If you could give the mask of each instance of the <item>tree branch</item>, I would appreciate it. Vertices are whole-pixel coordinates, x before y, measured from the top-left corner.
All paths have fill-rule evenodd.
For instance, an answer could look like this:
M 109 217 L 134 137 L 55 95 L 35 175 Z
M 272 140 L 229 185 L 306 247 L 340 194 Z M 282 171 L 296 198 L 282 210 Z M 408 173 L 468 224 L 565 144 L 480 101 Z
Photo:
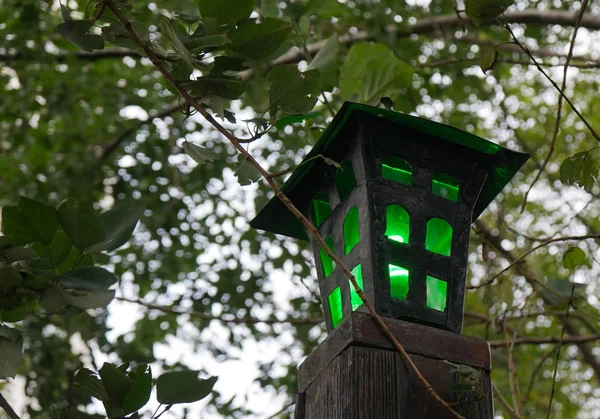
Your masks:
M 193 311 L 188 311 L 173 307 L 157 305 L 139 300 L 134 300 L 123 297 L 114 297 L 117 300 L 143 306 L 151 310 L 156 310 L 164 313 L 178 315 L 186 315 L 192 318 L 204 320 L 216 320 L 224 323 L 235 324 L 256 324 L 260 323 L 269 324 L 282 324 L 305 325 L 315 325 L 324 322 L 324 318 L 302 319 L 287 317 L 281 320 L 276 318 L 266 319 L 261 319 L 250 317 L 246 317 L 240 318 L 233 315 L 231 317 L 227 316 L 219 316 Z
M 10 419 L 20 419 L 19 415 L 18 415 L 3 396 L 0 392 L 0 406 L 7 414 Z
M 533 344 L 537 344 L 535 345 L 550 343 L 558 344 L 562 342 L 564 344 L 569 343 L 574 344 L 578 344 L 596 341 L 600 340 L 600 334 L 592 334 L 588 335 L 582 335 L 568 336 L 563 338 L 562 341 L 560 337 L 553 336 L 549 337 L 524 337 L 516 338 L 510 342 L 514 345 Z M 489 342 L 491 348 L 502 347 L 506 346 L 506 340 L 502 339 L 503 340 L 494 340 Z
M 385 322 L 377 313 L 357 282 L 355 277 L 339 257 L 329 249 L 323 238 L 319 234 L 316 228 L 296 207 L 269 176 L 269 174 L 243 146 L 238 138 L 218 123 L 210 113 L 202 106 L 184 89 L 179 85 L 170 72 L 166 70 L 163 64 L 147 43 L 144 42 L 133 28 L 131 23 L 123 15 L 111 0 L 105 0 L 107 7 L 111 9 L 134 41 L 143 48 L 149 59 L 154 65 L 174 87 L 190 106 L 197 110 L 215 129 L 225 136 L 238 151 L 260 174 L 282 202 L 306 228 L 309 233 L 314 239 L 336 263 L 351 283 L 376 324 L 400 353 L 406 363 L 433 398 L 457 418 L 464 419 L 449 403 L 442 399 L 423 375 L 404 348 L 394 336 Z

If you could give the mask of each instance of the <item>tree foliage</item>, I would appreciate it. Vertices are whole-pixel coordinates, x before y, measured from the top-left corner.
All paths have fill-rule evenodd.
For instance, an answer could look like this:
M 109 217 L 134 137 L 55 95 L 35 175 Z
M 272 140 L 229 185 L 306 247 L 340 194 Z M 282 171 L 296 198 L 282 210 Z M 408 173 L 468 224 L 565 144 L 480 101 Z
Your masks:
M 489 339 L 492 348 L 494 381 L 501 401 L 495 408 L 512 417 L 597 417 L 599 311 L 598 261 L 600 170 L 597 58 L 592 53 L 600 23 L 597 4 L 527 0 L 406 1 L 378 0 L 200 0 L 6 1 L 0 9 L 0 165 L 2 235 L 0 239 L 0 378 L 24 377 L 24 390 L 11 378 L 0 384 L 14 393 L 24 392 L 26 413 L 33 417 L 100 413 L 113 417 L 150 417 L 157 404 L 183 418 L 189 406 L 178 410 L 169 406 L 207 398 L 200 408 L 210 417 L 291 417 L 299 361 L 325 336 L 311 253 L 305 244 L 249 229 L 248 222 L 274 194 L 253 163 L 183 99 L 181 92 L 193 99 L 250 153 L 278 184 L 306 155 L 344 100 L 393 103 L 394 109 L 450 124 L 533 156 L 473 227 L 464 333 Z M 244 362 L 254 383 L 252 389 L 234 388 L 240 376 L 226 367 L 248 352 Z M 571 66 L 563 88 L 560 84 L 566 62 Z M 155 377 L 158 402 L 149 397 Z M 92 398 L 102 401 L 105 411 L 92 407 Z M 575 53 L 569 51 L 577 28 Z

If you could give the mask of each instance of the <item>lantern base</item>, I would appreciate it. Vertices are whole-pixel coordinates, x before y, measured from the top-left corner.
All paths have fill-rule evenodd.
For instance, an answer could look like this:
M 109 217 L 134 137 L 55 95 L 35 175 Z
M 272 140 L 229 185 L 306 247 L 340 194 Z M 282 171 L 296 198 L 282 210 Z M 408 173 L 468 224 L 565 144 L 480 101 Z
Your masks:
M 300 364 L 298 382 L 299 392 L 294 419 L 344 419 L 453 418 L 452 414 L 437 402 L 433 398 L 368 314 L 354 311 Z M 404 347 L 419 370 L 441 397 L 466 418 L 493 419 L 493 404 L 490 373 L 491 369 L 490 349 L 487 341 L 427 326 L 389 318 L 383 318 L 394 336 Z

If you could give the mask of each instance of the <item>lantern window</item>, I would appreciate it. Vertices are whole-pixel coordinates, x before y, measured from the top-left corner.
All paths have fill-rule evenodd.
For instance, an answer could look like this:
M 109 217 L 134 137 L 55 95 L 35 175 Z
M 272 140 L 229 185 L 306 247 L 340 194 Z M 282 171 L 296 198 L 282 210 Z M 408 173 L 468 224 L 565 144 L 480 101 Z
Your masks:
M 311 204 L 311 216 L 313 222 L 318 228 L 322 223 L 331 213 L 331 207 L 329 203 L 327 195 L 323 193 L 316 195 Z
M 390 205 L 386 207 L 386 219 L 385 221 L 386 225 L 385 236 L 389 239 L 396 242 L 407 244 L 409 241 L 410 221 L 410 217 L 407 211 L 402 207 L 398 205 Z
M 440 218 L 432 218 L 427 222 L 426 239 L 426 249 L 432 252 L 447 256 L 451 255 L 452 234 L 453 230 L 448 222 Z
M 340 164 L 340 168 L 338 168 L 335 178 L 336 187 L 339 195 L 340 200 L 344 200 L 347 198 L 357 185 L 352 163 L 350 160 L 345 160 Z
M 360 240 L 359 229 L 359 212 L 357 207 L 353 207 L 349 209 L 344 220 L 343 227 L 343 232 L 345 248 L 345 253 L 347 254 L 358 244 Z
M 332 258 L 325 252 L 325 249 L 321 248 L 320 251 L 321 266 L 322 266 L 324 277 L 328 277 L 334 270 L 336 265 Z M 334 251 L 334 243 L 332 237 L 327 237 L 324 241 L 330 250 Z
M 382 176 L 383 178 L 392 180 L 402 184 L 408 185 L 412 185 L 412 168 L 410 164 L 405 160 L 401 158 L 397 157 L 390 157 L 383 160 L 382 167 Z
M 432 192 L 436 195 L 440 196 L 454 202 L 458 202 L 459 183 L 453 176 L 446 174 L 434 174 L 432 182 Z
M 388 266 L 390 285 L 390 294 L 392 298 L 400 300 L 406 300 L 409 288 L 409 272 L 407 269 L 397 265 L 389 264 Z
M 343 314 L 341 288 L 338 286 L 329 294 L 328 298 L 329 308 L 331 319 L 332 324 L 334 328 L 342 321 Z
M 363 303 L 356 290 L 350 281 L 349 282 L 352 309 L 353 311 L 360 307 Z M 351 272 L 359 286 L 362 291 L 363 289 L 363 282 L 361 265 L 359 264 L 353 268 Z
M 428 275 L 426 278 L 426 306 L 432 309 L 443 312 L 446 308 L 447 296 L 447 282 L 434 277 Z

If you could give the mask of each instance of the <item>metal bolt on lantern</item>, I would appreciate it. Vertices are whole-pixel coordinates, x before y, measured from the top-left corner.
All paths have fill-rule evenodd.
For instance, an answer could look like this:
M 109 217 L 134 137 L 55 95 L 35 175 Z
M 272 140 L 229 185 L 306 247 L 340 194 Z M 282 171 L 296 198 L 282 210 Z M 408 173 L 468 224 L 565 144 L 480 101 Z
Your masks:
M 379 315 L 430 325 L 460 333 L 462 326 L 470 226 L 530 156 L 509 150 L 456 128 L 401 113 L 346 101 L 301 166 L 295 170 L 282 189 L 298 209 L 309 216 L 328 246 L 352 272 L 361 288 Z M 358 295 L 343 273 L 319 245 L 312 241 L 327 328 L 329 332 L 354 310 L 366 311 Z M 272 198 L 251 223 L 253 227 L 300 239 L 308 239 L 303 224 L 276 198 Z M 340 168 L 326 164 L 323 159 L 310 159 L 318 154 L 340 163 Z

